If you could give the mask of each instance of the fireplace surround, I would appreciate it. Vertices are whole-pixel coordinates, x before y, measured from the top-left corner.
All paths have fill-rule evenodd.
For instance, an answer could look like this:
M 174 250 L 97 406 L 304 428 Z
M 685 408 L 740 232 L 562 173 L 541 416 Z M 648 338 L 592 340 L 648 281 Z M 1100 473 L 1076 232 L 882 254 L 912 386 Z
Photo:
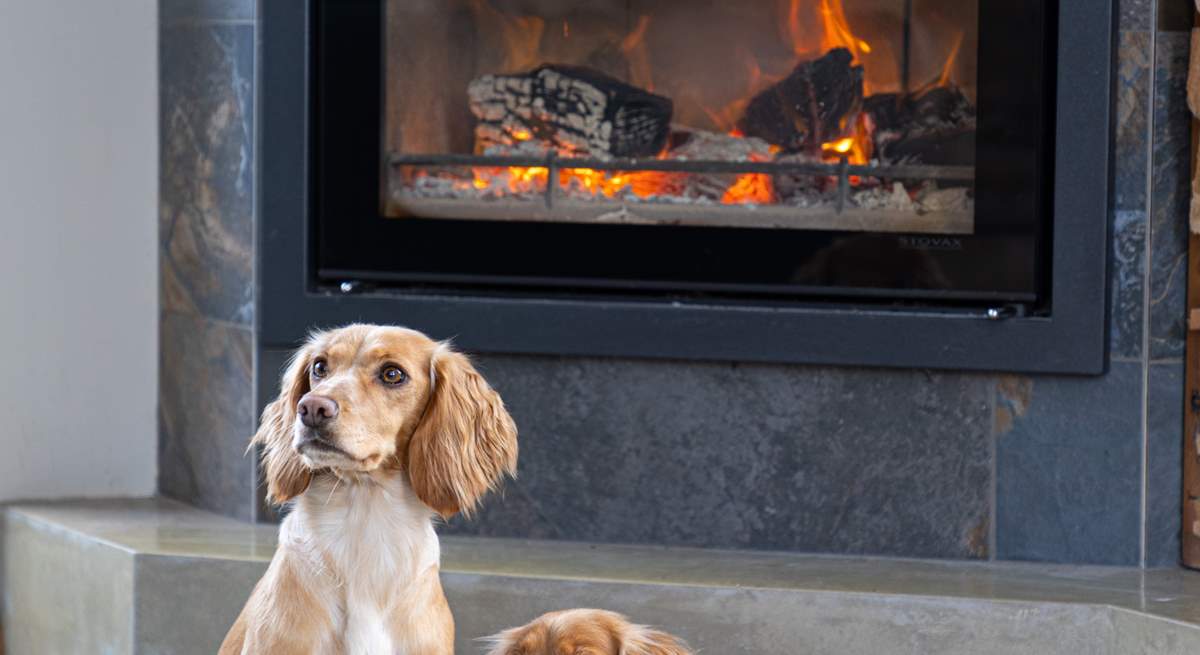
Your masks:
M 768 159 L 675 159 L 670 152 L 572 152 L 558 141 L 539 150 L 480 148 L 478 129 L 442 138 L 442 149 L 392 136 L 395 97 L 405 97 L 395 63 L 422 57 L 395 53 L 395 11 L 418 12 L 427 2 L 326 1 L 262 6 L 261 324 L 264 341 L 281 347 L 296 342 L 310 326 L 358 320 L 404 323 L 456 341 L 469 350 L 1087 373 L 1105 369 L 1107 221 L 1109 199 L 1113 16 L 1109 3 L 980 3 L 958 46 L 960 85 L 976 116 L 967 161 L 930 156 L 884 161 L 880 155 L 857 162 L 835 149 L 844 133 L 880 151 L 878 138 L 860 133 L 861 120 L 829 122 L 837 134 L 788 140 L 761 128 Z M 771 178 L 771 201 L 726 203 L 714 195 L 699 207 L 642 201 L 635 185 L 580 200 L 584 166 L 606 184 L 620 175 L 716 176 L 726 197 L 743 177 Z M 892 228 L 873 215 L 846 228 L 846 213 L 867 212 L 858 196 L 895 190 L 914 204 L 931 188 L 971 199 L 965 220 L 920 223 L 915 213 Z M 876 124 L 879 114 L 864 109 L 886 93 L 900 96 L 918 84 L 878 78 L 865 54 L 833 47 L 798 60 L 790 76 L 764 82 L 767 95 L 810 62 L 846 56 L 876 93 L 857 91 L 850 104 Z M 544 175 L 524 196 L 485 199 L 414 196 L 413 187 L 462 184 L 505 195 L 517 169 Z M 780 180 L 791 175 L 833 206 L 806 212 L 782 195 Z M 630 33 L 650 34 L 672 3 L 649 3 L 651 9 L 624 17 Z M 573 69 L 509 68 L 459 72 L 474 81 Z M 667 145 L 701 129 L 684 123 L 685 103 L 673 98 L 676 119 L 661 137 Z M 510 3 L 491 3 L 486 25 L 527 16 Z M 755 129 L 744 111 L 732 124 L 739 149 Z M 455 82 L 448 97 L 461 99 L 457 114 L 469 112 L 469 93 Z M 569 22 L 547 10 L 538 18 L 557 27 Z M 914 3 L 895 2 L 910 25 Z M 729 141 L 716 120 L 705 132 Z M 912 35 L 893 28 L 898 44 L 911 43 Z M 845 19 L 853 25 L 855 3 L 846 1 Z M 499 171 L 506 179 L 481 179 L 480 172 Z M 460 3 L 466 15 L 486 3 Z M 434 108 L 451 103 L 426 94 Z M 572 17 L 577 34 L 588 29 Z

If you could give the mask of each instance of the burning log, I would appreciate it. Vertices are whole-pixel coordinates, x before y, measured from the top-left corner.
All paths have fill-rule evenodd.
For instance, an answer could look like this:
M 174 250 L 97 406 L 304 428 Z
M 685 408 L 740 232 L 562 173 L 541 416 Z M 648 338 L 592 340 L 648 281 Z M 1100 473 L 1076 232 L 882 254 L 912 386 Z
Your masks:
M 863 67 L 852 65 L 853 55 L 846 48 L 835 48 L 816 60 L 799 63 L 785 78 L 764 90 L 750 100 L 737 127 L 746 135 L 759 137 L 790 152 L 820 153 L 821 144 L 847 136 L 845 132 L 862 105 L 863 93 Z
M 485 75 L 472 81 L 467 90 L 471 112 L 479 119 L 475 130 L 477 151 L 484 151 L 493 146 L 511 147 L 523 141 L 536 139 L 564 153 L 602 157 L 634 157 L 653 156 L 661 151 L 669 136 L 673 105 L 669 98 L 650 93 L 590 68 L 560 65 L 544 65 L 528 73 L 512 75 Z
M 874 127 L 873 138 L 875 155 L 884 163 L 912 162 L 933 165 L 969 165 L 974 162 L 976 121 L 975 109 L 957 86 L 950 85 L 931 88 L 905 95 L 892 93 L 874 95 L 865 100 L 863 110 L 871 117 Z

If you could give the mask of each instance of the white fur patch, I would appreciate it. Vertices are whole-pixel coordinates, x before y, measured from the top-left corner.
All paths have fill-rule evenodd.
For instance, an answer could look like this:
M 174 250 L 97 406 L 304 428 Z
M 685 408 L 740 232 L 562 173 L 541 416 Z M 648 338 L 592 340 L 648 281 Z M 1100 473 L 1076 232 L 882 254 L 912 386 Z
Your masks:
M 353 475 L 341 481 L 331 476 L 319 476 L 298 500 L 280 527 L 280 547 L 302 557 L 308 565 L 304 569 L 314 590 L 326 590 L 329 615 L 334 617 L 348 655 L 393 655 L 408 650 L 403 643 L 396 643 L 389 631 L 390 618 L 419 575 L 440 563 L 440 547 L 432 523 L 433 512 L 418 499 L 402 476 L 391 473 Z

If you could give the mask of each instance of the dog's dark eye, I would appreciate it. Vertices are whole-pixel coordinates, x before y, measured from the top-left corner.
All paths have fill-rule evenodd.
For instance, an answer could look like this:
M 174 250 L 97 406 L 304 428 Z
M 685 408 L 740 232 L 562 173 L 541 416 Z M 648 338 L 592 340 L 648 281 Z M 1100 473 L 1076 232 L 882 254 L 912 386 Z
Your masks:
M 385 383 L 391 385 L 397 385 L 402 383 L 407 380 L 407 376 L 405 372 L 397 366 L 390 365 L 385 367 L 381 370 L 380 379 Z
M 327 369 L 327 364 L 322 358 L 314 361 L 311 367 L 311 375 L 315 378 L 322 378 L 326 376 L 328 372 Z

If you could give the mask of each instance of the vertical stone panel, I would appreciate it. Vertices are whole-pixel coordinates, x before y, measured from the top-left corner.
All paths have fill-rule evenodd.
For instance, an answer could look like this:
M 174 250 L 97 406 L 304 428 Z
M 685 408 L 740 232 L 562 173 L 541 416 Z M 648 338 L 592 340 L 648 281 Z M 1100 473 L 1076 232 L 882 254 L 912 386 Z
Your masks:
M 164 3 L 160 4 L 160 258 L 159 489 L 162 494 L 231 516 L 248 519 L 254 516 L 254 474 L 251 460 L 242 453 L 254 427 L 253 392 L 254 250 L 254 147 L 253 124 L 255 28 L 252 22 L 254 2 Z
M 1154 99 L 1152 210 L 1150 229 L 1151 242 L 1149 268 L 1150 304 L 1150 360 L 1177 359 L 1183 356 L 1185 335 L 1187 227 L 1190 193 L 1190 133 L 1191 115 L 1186 105 L 1186 87 L 1189 34 L 1181 32 L 1162 32 L 1157 35 L 1156 72 Z

